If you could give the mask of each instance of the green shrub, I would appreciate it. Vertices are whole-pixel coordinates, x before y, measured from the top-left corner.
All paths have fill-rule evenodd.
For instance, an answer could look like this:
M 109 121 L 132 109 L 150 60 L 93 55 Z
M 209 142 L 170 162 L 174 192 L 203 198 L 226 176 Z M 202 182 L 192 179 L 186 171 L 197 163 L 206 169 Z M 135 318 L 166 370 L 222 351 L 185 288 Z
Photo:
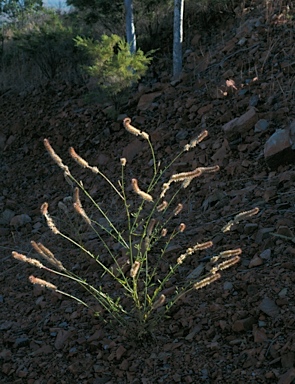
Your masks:
M 31 21 L 26 23 L 22 28 L 18 29 L 17 24 L 13 37 L 17 43 L 17 47 L 26 55 L 28 59 L 34 62 L 39 68 L 44 76 L 49 79 L 53 79 L 62 70 L 63 66 L 75 61 L 73 37 L 74 37 L 77 31 L 73 32 L 72 26 L 66 26 L 61 16 L 54 12 L 47 10 L 47 11 L 35 16 Z
M 155 331 L 157 322 L 167 316 L 171 308 L 182 297 L 190 291 L 200 289 L 220 278 L 220 271 L 236 264 L 240 260 L 241 248 L 227 250 L 208 256 L 207 250 L 207 271 L 202 276 L 203 269 L 196 269 L 184 278 L 181 268 L 193 254 L 213 246 L 213 241 L 206 239 L 201 243 L 197 243 L 189 247 L 180 255 L 168 253 L 171 242 L 185 231 L 186 225 L 177 219 L 183 208 L 179 193 L 200 177 L 207 174 L 213 174 L 219 170 L 219 166 L 199 167 L 192 171 L 166 175 L 171 167 L 181 155 L 197 146 L 207 135 L 206 130 L 186 145 L 174 159 L 163 168 L 158 163 L 148 134 L 132 126 L 130 118 L 126 118 L 123 123 L 127 131 L 146 141 L 151 151 L 153 173 L 150 182 L 143 182 L 140 177 L 129 179 L 128 175 L 133 173 L 125 159 L 121 159 L 121 176 L 118 187 L 97 166 L 92 166 L 75 152 L 74 148 L 70 148 L 70 155 L 81 167 L 93 173 L 94 177 L 100 176 L 107 182 L 111 192 L 105 205 L 96 201 L 85 188 L 82 181 L 78 181 L 69 168 L 56 153 L 46 138 L 44 144 L 52 159 L 64 173 L 65 178 L 74 191 L 73 196 L 73 211 L 82 219 L 87 227 L 84 231 L 92 230 L 97 240 L 94 253 L 87 249 L 79 239 L 72 238 L 67 232 L 60 229 L 49 213 L 47 202 L 42 205 L 41 211 L 53 233 L 67 240 L 97 264 L 100 274 L 93 283 L 90 278 L 78 276 L 71 265 L 67 267 L 48 249 L 41 243 L 32 242 L 33 248 L 50 268 L 39 261 L 13 251 L 13 257 L 52 273 L 68 278 L 83 287 L 99 304 L 101 312 L 96 314 L 110 324 L 110 317 L 126 328 L 129 337 L 142 337 Z M 30 281 L 35 284 L 39 284 L 74 299 L 89 308 L 87 301 L 63 291 L 45 280 L 30 276 Z M 222 232 L 228 232 L 235 224 L 258 213 L 258 207 L 249 211 L 240 213 L 222 228 Z M 110 213 L 110 200 L 116 201 L 116 213 L 114 217 Z M 80 191 L 90 204 L 88 209 L 83 208 L 80 196 Z M 117 220 L 118 212 L 125 216 Z M 133 193 L 128 190 L 131 182 Z M 69 208 L 63 206 L 64 212 Z
M 139 48 L 133 55 L 130 51 L 128 43 L 117 35 L 113 34 L 111 36 L 103 35 L 100 42 L 89 38 L 84 38 L 79 36 L 74 39 L 77 46 L 85 49 L 93 64 L 89 66 L 84 67 L 89 75 L 96 79 L 98 87 L 105 92 L 108 97 L 116 104 L 118 104 L 118 98 L 121 93 L 130 87 L 140 79 L 145 74 L 152 59 L 151 57 L 152 51 L 145 54 Z

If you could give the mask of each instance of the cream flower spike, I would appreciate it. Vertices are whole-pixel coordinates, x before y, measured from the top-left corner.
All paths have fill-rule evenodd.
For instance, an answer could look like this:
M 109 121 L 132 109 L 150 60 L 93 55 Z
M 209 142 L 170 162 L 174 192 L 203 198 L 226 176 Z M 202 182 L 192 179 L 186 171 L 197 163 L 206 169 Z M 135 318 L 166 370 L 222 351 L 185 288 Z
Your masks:
M 146 140 L 149 140 L 149 136 L 146 132 L 142 131 L 141 131 L 129 123 L 131 123 L 131 119 L 128 117 L 127 117 L 123 120 L 123 124 L 126 130 L 130 133 L 136 136 L 140 136 Z

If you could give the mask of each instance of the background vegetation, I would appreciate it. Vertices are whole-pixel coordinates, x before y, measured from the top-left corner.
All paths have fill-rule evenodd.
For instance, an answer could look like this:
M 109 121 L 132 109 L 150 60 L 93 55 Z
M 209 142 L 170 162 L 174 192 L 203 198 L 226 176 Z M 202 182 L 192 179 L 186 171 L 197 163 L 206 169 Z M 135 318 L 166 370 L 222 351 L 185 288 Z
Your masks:
M 13 0 L 1 0 L 0 5 L 0 92 L 5 92 L 13 87 L 22 92 L 29 92 L 35 87 L 43 84 L 50 80 L 65 81 L 73 83 L 87 84 L 89 77 L 81 67 L 91 64 L 91 57 L 84 51 L 77 49 L 74 39 L 77 35 L 96 40 L 100 40 L 102 35 L 110 35 L 115 34 L 124 39 L 125 33 L 124 2 L 120 0 L 110 2 L 105 0 L 67 0 L 71 10 L 63 13 L 59 10 L 46 9 L 42 4 L 41 0 L 32 0 L 21 2 Z M 143 52 L 158 49 L 154 59 L 165 56 L 170 70 L 172 65 L 173 13 L 173 0 L 164 0 L 160 2 L 153 0 L 142 1 L 134 0 L 134 14 L 138 46 Z M 185 18 L 184 23 L 187 40 L 185 48 L 189 46 L 190 31 L 210 25 L 210 28 L 222 18 L 233 13 L 234 8 L 237 2 L 233 0 L 185 0 Z

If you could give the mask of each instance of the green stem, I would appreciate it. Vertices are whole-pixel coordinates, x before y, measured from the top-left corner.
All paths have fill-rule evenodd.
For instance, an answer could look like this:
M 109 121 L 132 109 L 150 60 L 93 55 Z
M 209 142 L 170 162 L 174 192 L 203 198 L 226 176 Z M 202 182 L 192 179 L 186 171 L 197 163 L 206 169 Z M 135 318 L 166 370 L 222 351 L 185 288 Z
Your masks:
M 107 182 L 114 190 L 119 196 L 123 201 L 124 199 L 124 197 L 115 186 L 110 180 L 107 176 L 98 169 L 96 170 L 98 170 L 98 174 L 106 180 Z
M 96 202 L 83 186 L 81 183 L 79 183 L 70 173 L 70 177 L 72 181 L 74 181 L 87 197 L 96 208 L 102 215 L 105 218 L 109 225 L 115 232 L 118 237 L 118 239 L 122 244 L 124 246 L 128 248 L 128 246 L 121 234 L 117 229 L 104 211 Z M 99 225 L 111 236 L 116 239 L 117 239 L 111 232 L 99 224 L 97 225 Z
M 67 240 L 73 244 L 84 252 L 96 261 L 102 268 L 105 272 L 109 274 L 112 278 L 123 286 L 127 291 L 132 292 L 131 288 L 127 285 L 123 284 L 126 282 L 120 279 L 108 268 L 97 258 L 89 251 L 83 247 L 78 243 L 74 240 L 61 232 L 59 232 L 59 235 Z

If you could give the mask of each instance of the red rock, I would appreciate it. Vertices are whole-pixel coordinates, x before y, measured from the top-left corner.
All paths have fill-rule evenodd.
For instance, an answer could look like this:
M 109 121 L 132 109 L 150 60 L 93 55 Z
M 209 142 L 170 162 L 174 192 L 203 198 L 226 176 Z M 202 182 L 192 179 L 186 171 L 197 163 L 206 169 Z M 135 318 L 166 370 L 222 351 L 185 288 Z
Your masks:
M 252 317 L 248 317 L 248 318 L 237 320 L 236 320 L 232 326 L 232 330 L 235 332 L 241 332 L 246 331 L 252 329 L 252 327 L 256 320 Z
M 228 42 L 227 43 L 223 49 L 221 50 L 224 52 L 228 53 L 230 52 L 235 48 L 237 40 L 238 39 L 234 38 Z
M 127 163 L 132 163 L 133 160 L 135 156 L 139 154 L 142 150 L 143 146 L 143 142 L 138 139 L 135 139 L 125 146 L 122 153 L 122 157 L 127 159 Z
M 63 348 L 66 342 L 74 333 L 73 331 L 59 330 L 59 331 L 55 340 L 54 344 L 55 348 L 59 350 Z
M 281 376 L 278 382 L 278 384 L 290 384 L 292 383 L 294 378 L 295 378 L 295 368 L 293 367 L 291 368 Z
M 12 356 L 12 354 L 11 350 L 7 349 L 3 349 L 0 353 L 0 358 L 4 360 L 5 361 L 10 361 Z
M 53 348 L 49 345 L 46 344 L 44 345 L 40 348 L 33 352 L 34 357 L 35 356 L 42 355 L 47 355 L 53 352 Z
M 159 97 L 162 93 L 163 92 L 155 92 L 151 93 L 145 94 L 141 96 L 139 101 L 137 107 L 139 110 L 144 111 L 150 108 L 155 99 Z
M 255 127 L 254 126 L 258 119 L 257 115 L 256 110 L 253 106 L 249 110 L 238 118 L 236 118 L 230 121 L 223 126 L 223 129 L 227 137 L 231 139 L 232 140 L 240 136 L 244 136 L 248 134 L 249 130 L 250 130 Z
M 124 371 L 128 370 L 130 366 L 130 362 L 126 359 L 124 359 L 121 363 L 119 367 Z
M 208 112 L 213 108 L 213 104 L 209 103 L 211 104 L 208 104 L 198 109 L 198 114 L 202 116 L 204 114 Z
M 90 336 L 87 340 L 88 344 L 89 343 L 93 341 L 102 340 L 104 336 L 104 332 L 101 330 L 103 329 L 99 329 L 95 331 L 93 335 Z
M 275 377 L 274 373 L 271 371 L 270 371 L 266 373 L 265 376 L 266 379 L 274 379 Z
M 11 372 L 12 366 L 12 364 L 10 363 L 5 363 L 2 365 L 2 369 L 1 372 L 2 372 L 6 375 L 8 376 Z
M 290 240 L 294 238 L 295 237 L 293 233 L 290 229 L 289 227 L 282 225 L 280 225 L 277 231 L 277 234 L 284 236 L 287 238 L 291 239 Z
M 258 343 L 262 343 L 266 341 L 268 338 L 266 334 L 266 333 L 265 329 L 261 328 L 259 328 L 255 327 L 253 331 L 254 341 L 254 342 Z
M 263 264 L 263 260 L 259 257 L 258 256 L 254 256 L 251 260 L 249 264 L 249 268 L 251 268 L 262 265 Z
M 119 360 L 120 360 L 122 356 L 126 353 L 126 349 L 123 345 L 119 345 L 119 346 L 116 351 L 116 359 Z

